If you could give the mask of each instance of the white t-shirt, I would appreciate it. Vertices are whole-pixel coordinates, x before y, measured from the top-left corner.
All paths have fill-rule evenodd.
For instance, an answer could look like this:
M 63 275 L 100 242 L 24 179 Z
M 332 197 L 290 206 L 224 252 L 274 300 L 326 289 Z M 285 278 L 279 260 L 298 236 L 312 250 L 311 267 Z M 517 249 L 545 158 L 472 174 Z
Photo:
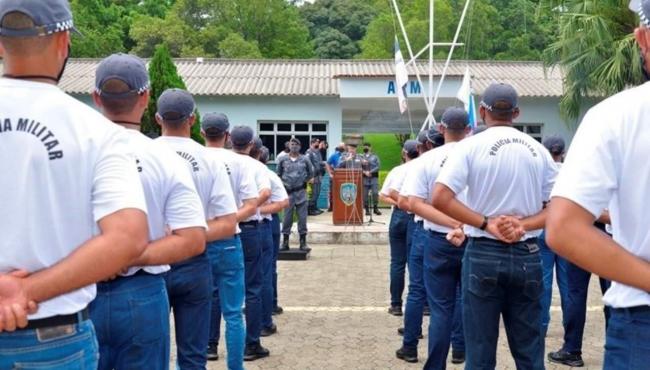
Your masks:
M 227 215 L 236 213 L 237 209 L 234 197 L 233 192 L 225 165 L 218 157 L 215 152 L 210 151 L 190 138 L 162 136 L 156 140 L 168 145 L 173 150 L 182 158 L 192 175 L 193 180 L 202 203 L 204 212 L 208 220 Z
M 391 191 L 394 190 L 399 192 L 405 179 L 405 171 L 408 167 L 409 164 L 413 162 L 413 160 L 410 161 L 393 168 L 388 174 L 385 179 L 380 193 L 385 196 L 390 196 Z
M 247 155 L 240 154 L 234 153 L 240 156 L 244 166 L 250 168 L 253 173 L 254 179 L 258 189 L 258 194 L 265 189 L 272 190 L 268 169 L 265 165 L 258 161 Z M 244 221 L 244 222 L 253 221 L 262 221 L 263 218 L 260 212 L 260 208 L 258 207 L 255 214 Z
M 436 182 L 446 185 L 457 195 L 467 187 L 467 206 L 476 212 L 489 217 L 504 215 L 527 217 L 536 214 L 542 210 L 544 202 L 548 202 L 558 169 L 548 151 L 538 142 L 531 137 L 511 127 L 498 126 L 490 128 L 478 135 L 473 136 L 460 142 L 450 154 Z M 491 234 L 471 226 L 466 226 L 466 232 L 469 236 L 495 238 Z M 537 230 L 526 233 L 523 239 L 537 237 L 542 230 Z
M 208 148 L 209 151 L 216 153 L 218 158 L 223 162 L 226 167 L 237 208 L 241 208 L 244 200 L 256 198 L 260 195 L 255 180 L 254 171 L 246 166 L 245 161 L 242 156 L 224 148 Z
M 611 97 L 592 108 L 585 116 L 572 142 L 551 196 L 570 199 L 588 211 L 595 217 L 599 217 L 604 209 L 609 209 L 614 240 L 631 253 L 650 262 L 650 229 L 647 224 L 650 217 L 650 161 L 650 131 L 647 123 L 650 116 L 650 83 L 624 91 Z M 604 303 L 615 308 L 650 305 L 650 294 L 614 281 L 604 296 Z
M 271 195 L 269 199 L 266 203 L 268 204 L 274 202 L 279 202 L 288 199 L 288 194 L 285 188 L 281 179 L 277 175 L 274 171 L 268 169 L 269 174 L 269 178 L 271 185 Z M 272 214 L 261 214 L 265 219 L 272 220 Z
M 408 171 L 408 176 L 404 176 L 406 179 L 402 188 L 402 195 L 408 197 L 415 197 L 424 199 L 427 204 L 432 204 L 432 194 L 435 183 L 450 154 L 457 143 L 452 142 L 424 153 L 420 158 Z M 423 221 L 423 226 L 425 230 L 431 230 L 442 233 L 447 233 L 453 229 L 442 225 L 436 224 L 418 215 Z M 457 199 L 463 203 L 466 203 L 466 189 L 457 194 Z
M 154 241 L 165 237 L 167 227 L 173 231 L 179 229 L 194 227 L 200 227 L 207 228 L 205 215 L 202 204 L 187 166 L 165 143 L 152 140 L 138 131 L 132 130 L 127 130 L 130 137 L 130 145 L 135 151 L 137 166 L 143 186 L 148 210 L 149 240 Z M 157 274 L 170 270 L 169 264 L 159 266 L 136 266 L 129 268 L 125 276 L 132 275 L 141 269 L 152 274 Z
M 146 204 L 126 131 L 106 119 L 93 109 L 65 94 L 58 87 L 42 83 L 1 78 L 0 83 L 0 216 L 0 272 L 5 273 L 19 269 L 35 272 L 53 265 L 65 258 L 85 242 L 100 233 L 96 222 L 120 210 L 130 208 L 146 211 Z M 37 314 L 29 316 L 30 320 L 74 313 L 83 309 L 95 298 L 96 290 L 94 284 L 41 303 Z

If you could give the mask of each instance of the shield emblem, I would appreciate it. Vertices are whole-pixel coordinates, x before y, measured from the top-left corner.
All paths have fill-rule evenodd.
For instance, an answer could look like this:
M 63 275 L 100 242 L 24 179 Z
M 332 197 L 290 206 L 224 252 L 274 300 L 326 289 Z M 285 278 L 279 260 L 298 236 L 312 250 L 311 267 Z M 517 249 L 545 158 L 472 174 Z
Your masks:
M 354 204 L 356 200 L 357 194 L 357 185 L 353 183 L 343 183 L 340 187 L 340 199 L 346 206 L 350 206 Z

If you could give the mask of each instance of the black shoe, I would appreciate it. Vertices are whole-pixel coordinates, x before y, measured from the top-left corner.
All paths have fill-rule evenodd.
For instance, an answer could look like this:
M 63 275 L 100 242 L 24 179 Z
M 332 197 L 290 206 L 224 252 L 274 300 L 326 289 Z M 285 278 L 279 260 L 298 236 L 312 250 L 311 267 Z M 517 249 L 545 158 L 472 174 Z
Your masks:
M 244 357 L 244 361 L 254 361 L 261 358 L 267 357 L 271 354 L 269 350 L 261 346 L 261 344 L 254 345 L 247 345 L 245 349 Z
M 289 249 L 289 234 L 283 234 L 283 239 L 280 251 L 288 251 Z
M 300 245 L 299 249 L 302 251 L 308 252 L 312 250 L 307 245 L 306 238 L 306 234 L 303 235 L 300 235 Z
M 554 352 L 550 352 L 547 357 L 550 362 L 558 363 L 561 364 L 573 367 L 584 367 L 584 362 L 581 357 L 581 354 L 573 353 L 568 352 L 563 349 L 558 350 L 560 351 Z
M 260 333 L 260 336 L 265 337 L 267 337 L 277 333 L 277 326 L 274 324 L 272 324 L 272 326 L 268 328 L 263 328 Z
M 428 306 L 424 306 L 423 311 L 423 315 L 426 316 L 430 316 L 430 308 Z
M 313 210 L 315 214 L 316 213 L 318 215 L 325 213 L 320 209 L 317 208 Z
M 309 210 L 308 213 L 309 216 L 317 216 L 321 214 L 313 210 Z
M 283 308 L 280 306 L 278 306 L 274 308 L 272 312 L 272 315 L 279 315 L 283 313 Z
M 452 361 L 451 359 L 452 364 L 461 364 L 465 362 L 465 352 L 458 352 L 452 351 Z
M 396 351 L 396 356 L 397 358 L 405 361 L 410 363 L 414 363 L 418 362 L 417 351 L 418 350 L 408 350 L 403 347 Z
M 405 331 L 406 330 L 402 327 L 401 327 L 397 329 L 398 335 L 399 335 L 403 336 Z M 421 333 L 418 337 L 418 339 L 422 339 L 424 338 L 422 334 Z
M 372 215 L 371 214 L 369 209 L 366 209 L 365 211 L 365 215 L 368 216 Z
M 208 346 L 207 353 L 207 360 L 210 361 L 215 361 L 219 359 L 218 350 L 218 346 L 215 344 L 211 344 Z
M 388 313 L 394 316 L 403 316 L 402 307 L 400 306 L 390 306 L 388 309 Z
M 375 207 L 373 212 L 374 212 L 375 215 L 382 215 L 382 214 L 379 210 L 379 209 Z
M 327 209 L 327 212 L 333 212 L 333 211 L 332 207 L 331 207 Z

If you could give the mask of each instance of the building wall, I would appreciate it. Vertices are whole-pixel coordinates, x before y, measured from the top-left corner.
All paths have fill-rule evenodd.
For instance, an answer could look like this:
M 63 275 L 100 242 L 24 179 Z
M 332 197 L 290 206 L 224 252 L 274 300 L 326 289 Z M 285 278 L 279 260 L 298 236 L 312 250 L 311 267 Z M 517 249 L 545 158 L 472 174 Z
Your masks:
M 559 135 L 564 138 L 568 145 L 570 142 L 575 132 L 575 128 L 569 127 L 572 126 L 561 119 L 559 109 L 559 98 L 544 98 L 538 97 L 534 98 L 527 97 L 519 99 L 520 115 L 516 122 L 528 124 L 543 123 L 542 136 L 545 137 L 552 135 Z

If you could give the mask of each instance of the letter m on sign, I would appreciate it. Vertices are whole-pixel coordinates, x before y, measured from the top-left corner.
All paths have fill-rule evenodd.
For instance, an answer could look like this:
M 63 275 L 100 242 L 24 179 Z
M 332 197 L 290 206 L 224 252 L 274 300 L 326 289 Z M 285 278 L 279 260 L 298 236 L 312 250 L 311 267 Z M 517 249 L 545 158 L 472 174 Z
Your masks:
M 420 81 L 411 81 L 410 84 L 410 94 L 413 95 L 421 94 L 421 86 L 419 82 Z

